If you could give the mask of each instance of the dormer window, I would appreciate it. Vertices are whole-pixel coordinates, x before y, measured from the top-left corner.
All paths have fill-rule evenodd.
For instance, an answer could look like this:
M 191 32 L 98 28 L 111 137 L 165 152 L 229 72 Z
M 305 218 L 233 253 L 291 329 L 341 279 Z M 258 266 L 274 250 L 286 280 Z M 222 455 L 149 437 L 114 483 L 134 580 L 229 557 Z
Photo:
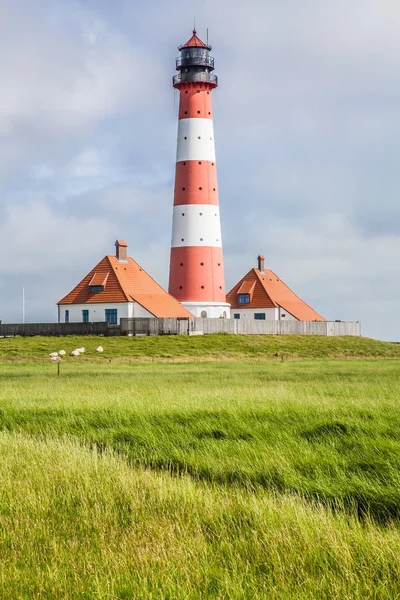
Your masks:
M 108 273 L 95 273 L 89 283 L 89 288 L 90 292 L 95 293 L 99 293 L 104 291 L 108 277 Z
M 250 294 L 248 293 L 241 293 L 243 294 L 238 294 L 238 304 L 249 304 L 250 302 Z

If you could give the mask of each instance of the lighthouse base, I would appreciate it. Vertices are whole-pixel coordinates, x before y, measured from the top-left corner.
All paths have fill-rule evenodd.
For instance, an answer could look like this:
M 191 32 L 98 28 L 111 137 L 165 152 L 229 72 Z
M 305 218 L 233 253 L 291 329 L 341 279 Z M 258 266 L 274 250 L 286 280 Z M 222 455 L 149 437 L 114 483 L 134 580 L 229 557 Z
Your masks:
M 194 315 L 194 317 L 199 318 L 230 318 L 230 303 L 216 302 L 217 303 L 209 302 L 181 302 L 181 305 Z

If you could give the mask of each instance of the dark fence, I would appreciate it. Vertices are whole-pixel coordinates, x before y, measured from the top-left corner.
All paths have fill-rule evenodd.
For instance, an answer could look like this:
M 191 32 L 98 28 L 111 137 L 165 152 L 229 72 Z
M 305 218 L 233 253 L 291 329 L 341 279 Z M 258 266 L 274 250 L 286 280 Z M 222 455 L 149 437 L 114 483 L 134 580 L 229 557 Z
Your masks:
M 132 336 L 139 335 L 179 335 L 188 333 L 188 319 L 168 318 L 121 318 L 120 322 L 121 326 L 121 335 L 128 335 Z
M 105 322 L 97 322 L 93 323 L 46 323 L 12 324 L 0 324 L 0 337 L 29 336 L 57 336 L 80 335 L 102 335 L 106 336 L 115 335 L 120 335 L 120 330 L 119 326 L 111 326 Z

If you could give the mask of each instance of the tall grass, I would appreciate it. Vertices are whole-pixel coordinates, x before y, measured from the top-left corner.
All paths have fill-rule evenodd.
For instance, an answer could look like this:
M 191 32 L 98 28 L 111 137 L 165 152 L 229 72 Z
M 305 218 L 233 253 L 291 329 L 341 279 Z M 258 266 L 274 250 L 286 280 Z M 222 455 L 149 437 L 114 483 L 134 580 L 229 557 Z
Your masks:
M 332 512 L 319 504 L 309 505 L 297 496 L 279 496 L 260 490 L 255 493 L 240 489 L 196 482 L 185 476 L 176 478 L 143 470 L 131 469 L 121 457 L 109 451 L 101 456 L 66 439 L 41 441 L 2 432 L 0 436 L 0 570 L 2 598 L 81 599 L 139 599 L 269 598 L 279 600 L 290 598 L 370 599 L 391 600 L 399 597 L 400 531 L 395 523 L 382 529 L 368 520 L 362 524 L 356 517 Z
M 400 508 L 400 360 L 396 358 L 397 346 L 360 340 L 359 354 L 355 340 L 310 340 L 290 338 L 255 342 L 254 352 L 227 336 L 215 336 L 215 349 L 190 339 L 103 340 L 107 356 L 95 357 L 89 337 L 84 344 L 90 352 L 77 360 L 64 359 L 59 377 L 56 366 L 47 362 L 46 353 L 60 346 L 60 340 L 0 340 L 0 440 L 0 599 L 193 599 L 214 598 L 241 599 L 400 599 Z M 221 360 L 208 363 L 219 345 Z M 331 355 L 360 360 L 329 360 Z M 277 348 L 283 339 L 286 356 Z M 301 361 L 304 354 L 315 358 Z
M 131 465 L 188 474 L 199 480 L 301 494 L 304 498 L 317 499 L 333 507 L 340 504 L 383 523 L 400 514 L 400 452 L 399 361 L 335 361 L 282 363 L 211 363 L 180 365 L 119 365 L 63 365 L 62 375 L 57 378 L 54 365 L 0 366 L 1 395 L 0 428 L 41 438 L 70 435 L 101 452 L 111 449 L 123 455 Z

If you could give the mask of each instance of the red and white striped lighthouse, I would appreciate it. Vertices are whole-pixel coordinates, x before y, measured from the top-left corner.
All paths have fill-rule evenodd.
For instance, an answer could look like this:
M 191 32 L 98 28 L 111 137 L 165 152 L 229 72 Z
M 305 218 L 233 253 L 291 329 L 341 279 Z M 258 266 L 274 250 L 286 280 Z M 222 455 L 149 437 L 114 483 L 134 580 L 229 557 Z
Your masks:
M 212 113 L 211 92 L 219 83 L 214 71 L 214 60 L 209 54 L 212 47 L 201 41 L 194 30 L 193 35 L 184 45 L 179 47 L 181 54 L 176 60 L 176 68 L 178 72 L 173 78 L 173 86 L 180 92 L 172 236 L 169 287 L 169 293 L 178 299 L 180 303 L 197 317 L 230 317 L 230 306 L 226 301 L 218 193 Z

